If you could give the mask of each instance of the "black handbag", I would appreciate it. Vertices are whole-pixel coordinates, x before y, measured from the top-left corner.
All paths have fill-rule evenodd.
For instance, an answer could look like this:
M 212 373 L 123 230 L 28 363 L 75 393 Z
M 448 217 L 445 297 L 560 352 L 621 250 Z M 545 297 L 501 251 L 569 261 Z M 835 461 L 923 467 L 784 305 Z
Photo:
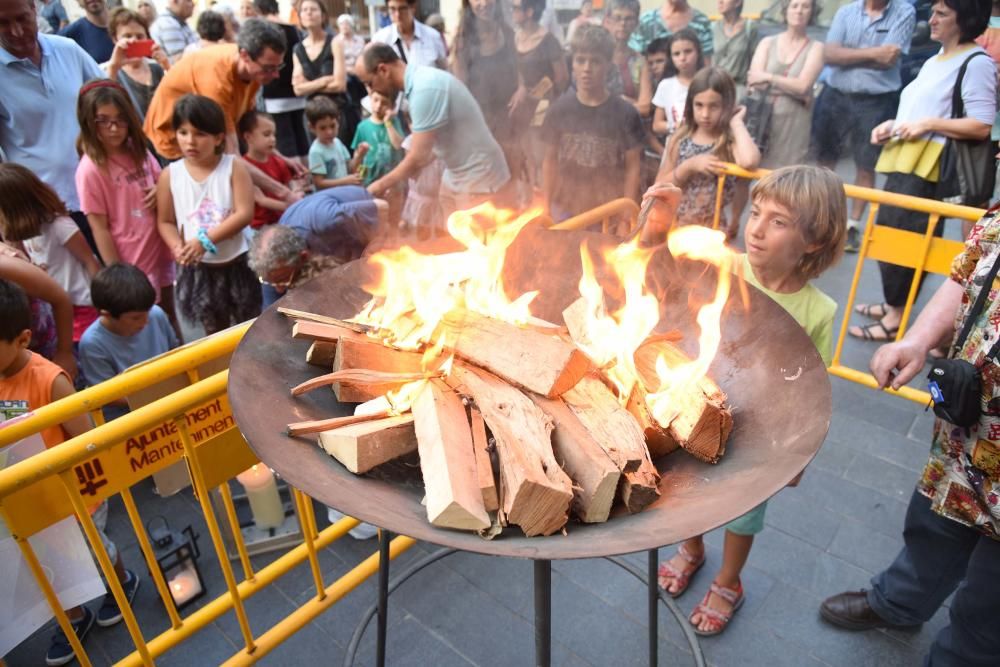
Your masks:
M 962 140 L 947 138 L 942 153 L 939 174 L 938 198 L 961 197 L 961 203 L 972 206 L 980 206 L 988 203 L 992 196 L 995 184 L 996 170 L 996 144 L 990 140 Z M 986 56 L 986 52 L 978 51 L 968 56 L 959 69 L 953 91 L 952 112 L 951 118 L 965 118 L 965 111 L 961 91 L 965 73 L 969 62 L 974 58 L 981 55 Z
M 949 358 L 935 360 L 928 375 L 935 416 L 960 427 L 970 427 L 977 423 L 981 416 L 982 389 L 981 368 L 993 359 L 1000 350 L 1000 338 L 996 341 L 982 361 L 977 365 L 961 359 L 951 358 L 961 351 L 975 322 L 982 312 L 1000 266 L 999 255 L 987 275 L 975 302 L 966 317 L 962 329 L 953 346 Z
M 754 141 L 761 155 L 766 155 L 769 144 L 770 126 L 773 109 L 773 100 L 770 95 L 770 85 L 762 91 L 749 93 L 740 103 L 747 108 L 744 118 L 744 124 L 748 132 Z

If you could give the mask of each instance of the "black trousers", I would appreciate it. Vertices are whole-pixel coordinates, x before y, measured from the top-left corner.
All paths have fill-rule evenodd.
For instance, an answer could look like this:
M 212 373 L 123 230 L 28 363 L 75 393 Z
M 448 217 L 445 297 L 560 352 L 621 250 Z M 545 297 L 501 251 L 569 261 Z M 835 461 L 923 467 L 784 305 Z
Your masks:
M 879 262 L 883 288 L 884 301 L 891 306 L 901 308 L 905 305 L 915 273 L 913 269 L 883 262 Z M 887 206 L 881 206 L 876 220 L 876 224 L 897 229 L 924 234 L 929 223 L 928 214 Z M 888 175 L 884 191 L 924 198 L 934 199 L 938 184 L 910 174 L 893 173 Z M 938 237 L 942 237 L 944 219 L 939 219 L 933 234 Z M 918 289 L 918 294 L 923 281 L 923 274 Z

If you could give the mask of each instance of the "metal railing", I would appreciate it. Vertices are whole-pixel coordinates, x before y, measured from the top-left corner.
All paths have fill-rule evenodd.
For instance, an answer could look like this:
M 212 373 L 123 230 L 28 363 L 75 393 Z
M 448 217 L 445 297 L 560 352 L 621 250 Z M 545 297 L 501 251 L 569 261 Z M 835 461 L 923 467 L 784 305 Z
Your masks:
M 230 610 L 234 610 L 244 645 L 226 664 L 250 664 L 261 658 L 377 571 L 379 557 L 377 551 L 330 585 L 324 583 L 318 553 L 360 523 L 349 516 L 318 532 L 311 498 L 292 488 L 291 493 L 303 536 L 302 542 L 256 572 L 251 565 L 228 481 L 259 461 L 229 420 L 230 427 L 202 438 L 192 427 L 207 406 L 214 406 L 216 416 L 228 413 L 227 369 L 199 381 L 196 369 L 207 362 L 231 354 L 248 327 L 247 323 L 179 350 L 108 381 L 41 408 L 25 418 L 0 429 L 0 449 L 78 415 L 90 413 L 98 425 L 90 431 L 0 471 L 0 512 L 81 665 L 91 665 L 28 538 L 68 516 L 76 516 L 92 549 L 136 649 L 120 661 L 120 665 L 152 665 L 156 659 Z M 185 461 L 226 585 L 226 592 L 185 617 L 180 616 L 161 571 L 130 487 L 180 459 Z M 169 629 L 146 641 L 89 512 L 88 505 L 119 494 L 170 623 Z M 316 595 L 257 637 L 251 631 L 244 601 L 307 560 L 316 586 Z M 176 375 L 186 375 L 193 384 L 104 424 L 100 407 Z M 128 466 L 130 441 L 154 429 L 173 429 L 181 446 L 163 448 L 156 465 Z M 238 579 L 224 545 L 223 529 L 212 506 L 209 491 L 217 488 L 244 573 Z M 76 470 L 88 464 L 107 473 L 100 483 L 82 482 Z M 392 540 L 389 556 L 393 558 L 414 545 L 415 540 L 401 535 Z

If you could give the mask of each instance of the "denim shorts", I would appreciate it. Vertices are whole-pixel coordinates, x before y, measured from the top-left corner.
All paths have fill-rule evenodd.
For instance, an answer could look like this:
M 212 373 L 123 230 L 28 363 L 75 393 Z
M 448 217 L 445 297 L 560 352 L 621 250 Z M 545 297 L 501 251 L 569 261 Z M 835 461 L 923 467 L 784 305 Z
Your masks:
M 869 171 L 873 171 L 882 147 L 871 144 L 871 133 L 874 127 L 895 116 L 900 93 L 864 94 L 845 93 L 828 85 L 823 89 L 815 104 L 811 126 L 813 151 L 817 160 L 822 163 L 835 162 L 840 158 L 844 146 L 850 146 L 852 156 L 857 167 Z

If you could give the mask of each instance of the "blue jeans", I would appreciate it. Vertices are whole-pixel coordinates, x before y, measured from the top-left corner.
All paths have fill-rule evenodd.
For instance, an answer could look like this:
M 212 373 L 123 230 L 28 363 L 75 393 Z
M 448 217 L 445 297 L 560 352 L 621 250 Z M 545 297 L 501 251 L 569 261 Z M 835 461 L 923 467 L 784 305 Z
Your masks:
M 950 610 L 950 625 L 938 632 L 924 663 L 933 667 L 1000 666 L 1000 632 L 996 623 L 1000 612 L 1000 543 L 976 530 L 933 512 L 928 499 L 915 491 L 910 501 L 904 524 L 904 547 L 890 567 L 871 579 L 873 587 L 868 593 L 868 601 L 874 611 L 887 622 L 900 625 L 917 625 L 930 619 L 949 595 L 957 589 Z

